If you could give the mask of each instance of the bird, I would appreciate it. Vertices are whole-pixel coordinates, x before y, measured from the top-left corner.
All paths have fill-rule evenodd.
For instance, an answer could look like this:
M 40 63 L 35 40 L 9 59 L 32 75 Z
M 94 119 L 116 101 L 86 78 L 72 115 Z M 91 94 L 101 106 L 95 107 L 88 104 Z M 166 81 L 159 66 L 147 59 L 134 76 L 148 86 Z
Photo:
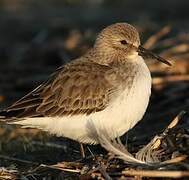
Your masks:
M 107 132 L 106 133 L 111 140 L 121 136 L 134 127 L 142 118 L 146 111 L 151 93 L 151 86 L 152 80 L 150 72 L 144 60 L 148 57 L 158 60 L 168 65 L 171 63 L 141 46 L 139 34 L 136 28 L 129 24 L 124 22 L 120 22 L 107 26 L 99 33 L 93 46 L 83 55 L 58 68 L 48 79 L 32 91 L 6 109 L 0 111 L 0 119 L 10 124 L 18 124 L 25 128 L 36 128 L 48 132 L 57 136 L 66 137 L 84 144 L 99 144 L 98 140 L 94 135 L 93 128 Z

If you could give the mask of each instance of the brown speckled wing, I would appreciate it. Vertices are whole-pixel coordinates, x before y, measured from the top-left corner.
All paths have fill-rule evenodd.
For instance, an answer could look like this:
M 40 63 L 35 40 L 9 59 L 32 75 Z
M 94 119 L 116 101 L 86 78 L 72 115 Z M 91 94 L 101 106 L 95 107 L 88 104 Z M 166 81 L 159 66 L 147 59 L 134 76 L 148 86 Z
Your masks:
M 9 113 L 16 111 L 19 113 L 15 117 L 23 117 L 46 116 L 60 116 L 82 114 L 86 114 L 88 115 L 95 112 L 103 110 L 108 104 L 112 95 L 116 88 L 113 84 L 108 76 L 110 75 L 111 67 L 87 61 L 88 62 L 74 61 L 60 69 L 49 81 L 43 84 L 7 109 Z

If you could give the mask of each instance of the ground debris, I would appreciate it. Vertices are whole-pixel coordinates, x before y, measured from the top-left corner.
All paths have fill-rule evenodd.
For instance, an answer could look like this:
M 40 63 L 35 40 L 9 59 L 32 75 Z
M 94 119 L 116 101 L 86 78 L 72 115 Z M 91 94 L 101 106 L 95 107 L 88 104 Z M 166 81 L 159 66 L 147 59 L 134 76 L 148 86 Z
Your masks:
M 18 174 L 17 168 L 16 170 L 15 167 L 11 166 L 13 167 L 3 168 L 5 167 L 0 167 L 0 179 L 5 180 L 12 180 L 16 179 L 16 178 Z

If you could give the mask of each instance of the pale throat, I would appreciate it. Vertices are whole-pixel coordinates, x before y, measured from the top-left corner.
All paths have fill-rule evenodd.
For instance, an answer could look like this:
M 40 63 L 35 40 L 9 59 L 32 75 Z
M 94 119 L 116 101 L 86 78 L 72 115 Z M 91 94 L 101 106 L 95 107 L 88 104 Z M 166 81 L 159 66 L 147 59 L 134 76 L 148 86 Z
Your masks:
M 127 59 L 132 60 L 133 60 L 137 59 L 139 55 L 138 56 L 138 52 L 134 51 L 136 52 L 132 52 L 131 54 L 127 55 Z

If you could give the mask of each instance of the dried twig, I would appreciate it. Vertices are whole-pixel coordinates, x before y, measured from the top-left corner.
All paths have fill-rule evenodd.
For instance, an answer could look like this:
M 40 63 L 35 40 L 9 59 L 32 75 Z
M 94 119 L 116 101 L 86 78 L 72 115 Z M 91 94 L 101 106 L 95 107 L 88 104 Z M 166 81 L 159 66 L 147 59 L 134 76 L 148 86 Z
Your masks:
M 174 119 L 163 132 L 162 134 L 157 136 L 157 135 L 145 146 L 136 153 L 136 157 L 137 159 L 151 163 L 158 163 L 165 164 L 179 162 L 185 160 L 187 156 L 182 156 L 169 160 L 162 162 L 161 161 L 161 155 L 163 151 L 164 150 L 159 149 L 160 146 L 163 138 L 165 137 L 168 131 L 176 126 L 181 119 L 182 117 L 185 113 L 183 110 L 179 115 L 174 118 Z
M 166 56 L 167 57 L 168 56 L 172 56 L 177 55 L 181 53 L 185 53 L 189 51 L 189 45 L 184 43 L 177 45 L 163 51 L 161 53 L 162 56 Z
M 172 47 L 180 43 L 186 42 L 186 44 L 189 40 L 189 33 L 183 33 L 176 35 L 176 36 L 165 39 L 166 40 L 158 41 L 155 45 L 155 47 L 168 47 L 172 46 Z
M 43 167 L 46 168 L 55 169 L 67 172 L 78 173 L 79 173 L 82 171 L 80 170 L 83 165 L 81 163 L 75 162 L 62 162 L 60 163 L 59 163 L 52 165 L 41 164 L 37 169 L 42 167 L 43 169 Z
M 152 83 L 153 81 L 153 85 L 165 84 L 167 83 L 179 81 L 189 81 L 189 74 L 184 75 L 184 74 L 182 75 L 171 75 L 163 77 L 157 77 L 153 78 Z
M 0 155 L 0 159 L 5 159 L 11 161 L 15 161 L 27 164 L 36 165 L 40 164 L 35 162 L 30 161 L 17 158 L 7 156 L 3 155 Z
M 0 169 L 0 179 L 3 180 L 11 180 L 16 179 L 16 175 L 14 174 L 18 174 L 18 171 L 13 169 L 9 170 L 10 169 L 4 169 L 6 168 L 2 167 Z
M 65 146 L 64 145 L 60 145 L 55 143 L 49 142 L 47 142 L 43 143 L 45 142 L 35 141 L 31 141 L 32 146 L 33 145 L 44 146 L 52 148 L 62 149 L 65 150 Z
M 99 170 L 106 180 L 112 180 L 112 179 L 106 171 L 106 167 L 102 164 L 101 163 Z
M 126 176 L 134 176 L 149 177 L 167 177 L 174 178 L 189 177 L 189 171 L 167 171 L 151 170 L 125 170 L 121 172 L 123 173 L 122 174 Z
M 170 32 L 171 28 L 170 26 L 166 26 L 164 27 L 163 27 L 160 31 L 153 35 L 145 42 L 143 46 L 148 49 L 153 47 L 154 44 L 161 38 Z
M 163 164 L 175 164 L 180 162 L 186 160 L 188 156 L 187 155 L 183 155 L 169 160 L 164 161 Z

